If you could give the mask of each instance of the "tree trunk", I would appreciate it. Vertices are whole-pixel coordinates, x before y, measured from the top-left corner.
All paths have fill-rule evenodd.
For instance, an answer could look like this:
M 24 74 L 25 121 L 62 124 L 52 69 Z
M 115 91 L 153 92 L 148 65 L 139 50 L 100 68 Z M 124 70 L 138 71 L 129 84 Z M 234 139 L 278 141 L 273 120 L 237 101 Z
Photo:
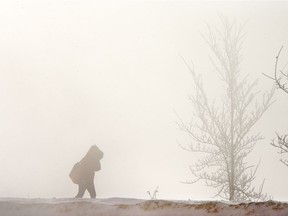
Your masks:
M 234 98 L 233 83 L 234 73 L 230 79 L 229 85 L 230 93 L 230 111 L 231 115 L 230 124 L 230 135 L 231 139 L 230 148 L 231 168 L 231 181 L 229 189 L 229 200 L 232 201 L 234 200 L 235 184 L 235 166 L 234 147 Z M 235 82 L 234 83 L 235 85 Z

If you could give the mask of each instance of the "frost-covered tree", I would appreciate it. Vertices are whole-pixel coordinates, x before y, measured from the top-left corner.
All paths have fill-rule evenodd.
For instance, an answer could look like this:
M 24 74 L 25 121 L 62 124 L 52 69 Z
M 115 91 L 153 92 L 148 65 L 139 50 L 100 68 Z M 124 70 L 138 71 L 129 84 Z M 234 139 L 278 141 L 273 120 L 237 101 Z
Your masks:
M 248 83 L 248 76 L 242 76 L 240 72 L 241 54 L 241 49 L 243 37 L 242 27 L 235 23 L 230 23 L 227 18 L 222 18 L 223 28 L 223 34 L 215 29 L 208 28 L 208 34 L 204 37 L 214 56 L 210 59 L 222 82 L 224 93 L 219 101 L 216 100 L 210 101 L 203 86 L 202 78 L 194 69 L 192 65 L 189 64 L 183 59 L 192 75 L 195 88 L 195 92 L 190 98 L 192 102 L 194 110 L 194 118 L 189 122 L 185 122 L 179 118 L 178 123 L 179 127 L 190 136 L 192 140 L 190 144 L 182 147 L 186 150 L 196 153 L 197 152 L 204 155 L 197 162 L 190 166 L 194 179 L 185 183 L 194 183 L 200 180 L 204 181 L 206 185 L 217 189 L 216 196 L 233 201 L 246 200 L 259 200 L 264 198 L 262 191 L 264 180 L 257 191 L 252 183 L 255 178 L 258 166 L 248 165 L 245 160 L 253 148 L 257 141 L 263 138 L 260 134 L 250 134 L 251 129 L 269 107 L 272 103 L 273 90 L 263 95 L 260 104 L 253 89 L 258 82 Z
M 285 65 L 283 69 L 278 69 L 278 64 L 280 55 L 283 48 L 283 46 L 282 46 L 279 51 L 277 56 L 276 57 L 275 65 L 274 70 L 274 76 L 272 77 L 265 74 L 263 74 L 273 80 L 277 88 L 288 94 L 288 85 L 287 87 L 288 81 L 288 71 L 285 71 L 287 64 Z M 271 145 L 279 149 L 280 150 L 279 152 L 280 154 L 287 153 L 288 153 L 288 135 L 280 135 L 277 133 L 276 132 L 277 138 L 276 142 L 273 138 Z M 288 166 L 288 160 L 282 159 L 279 160 L 285 165 Z

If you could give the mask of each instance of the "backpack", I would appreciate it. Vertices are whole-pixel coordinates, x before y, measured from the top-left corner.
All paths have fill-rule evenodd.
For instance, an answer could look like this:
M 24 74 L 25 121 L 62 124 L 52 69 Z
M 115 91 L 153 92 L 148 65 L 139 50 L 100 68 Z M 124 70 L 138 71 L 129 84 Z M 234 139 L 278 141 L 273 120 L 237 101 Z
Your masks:
M 71 179 L 73 183 L 78 184 L 80 183 L 81 173 L 81 164 L 82 163 L 78 162 L 76 163 L 75 163 L 69 175 L 69 176 Z

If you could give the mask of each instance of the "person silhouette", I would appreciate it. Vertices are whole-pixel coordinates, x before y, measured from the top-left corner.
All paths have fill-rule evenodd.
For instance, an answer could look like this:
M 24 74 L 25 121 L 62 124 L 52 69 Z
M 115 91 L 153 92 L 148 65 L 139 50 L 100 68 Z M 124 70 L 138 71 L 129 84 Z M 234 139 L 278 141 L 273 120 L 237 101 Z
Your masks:
M 78 184 L 78 193 L 75 198 L 82 198 L 84 195 L 87 188 L 91 198 L 96 198 L 96 193 L 94 184 L 94 180 L 95 172 L 100 170 L 101 168 L 100 160 L 103 158 L 104 154 L 96 145 L 92 145 L 86 154 L 81 161 L 76 163 L 73 167 L 69 175 L 72 180 L 75 184 Z

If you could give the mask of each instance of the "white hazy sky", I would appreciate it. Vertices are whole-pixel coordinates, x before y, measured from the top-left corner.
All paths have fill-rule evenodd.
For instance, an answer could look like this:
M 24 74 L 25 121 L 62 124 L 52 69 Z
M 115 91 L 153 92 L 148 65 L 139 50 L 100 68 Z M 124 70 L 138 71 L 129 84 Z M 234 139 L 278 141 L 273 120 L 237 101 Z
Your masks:
M 207 23 L 213 26 L 219 26 L 219 13 L 241 24 L 246 23 L 245 30 L 246 34 L 243 46 L 243 53 L 242 73 L 250 75 L 252 81 L 259 78 L 259 88 L 254 90 L 266 91 L 271 88 L 272 82 L 261 74 L 273 74 L 275 57 L 281 45 L 285 45 L 280 65 L 284 65 L 288 60 L 288 1 L 224 2 L 166 1 L 108 1 L 52 0 L 48 1 L 28 0 L 0 0 L 0 168 L 1 172 L 0 185 L 0 197 L 74 197 L 78 187 L 72 183 L 68 175 L 73 164 L 82 158 L 92 144 L 98 145 L 105 153 L 102 163 L 102 170 L 96 174 L 95 183 L 98 197 L 122 197 L 149 198 L 147 191 L 152 191 L 159 185 L 158 197 L 164 199 L 211 199 L 214 191 L 200 183 L 189 185 L 179 183 L 192 177 L 188 167 L 193 161 L 194 155 L 181 149 L 177 144 L 189 142 L 186 136 L 177 129 L 175 110 L 183 118 L 188 120 L 192 115 L 192 106 L 187 96 L 193 92 L 192 78 L 178 54 L 182 55 L 188 60 L 193 60 L 197 72 L 202 73 L 208 92 L 216 92 L 214 83 L 218 83 L 209 60 L 210 53 L 201 35 L 207 31 Z M 260 132 L 266 138 L 258 143 L 249 158 L 248 163 L 257 164 L 261 157 L 256 185 L 266 178 L 264 191 L 279 200 L 288 200 L 288 168 L 279 162 L 280 155 L 269 144 L 276 131 L 287 134 L 288 122 L 288 95 L 278 91 L 275 95 L 277 101 L 253 129 Z

